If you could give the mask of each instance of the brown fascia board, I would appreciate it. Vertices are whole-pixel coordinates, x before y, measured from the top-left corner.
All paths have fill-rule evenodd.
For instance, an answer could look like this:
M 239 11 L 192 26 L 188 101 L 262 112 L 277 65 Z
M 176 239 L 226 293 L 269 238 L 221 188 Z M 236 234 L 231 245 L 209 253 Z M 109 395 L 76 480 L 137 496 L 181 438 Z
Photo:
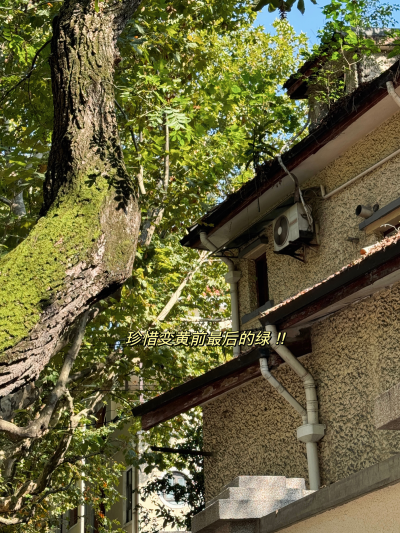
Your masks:
M 315 153 L 345 130 L 356 120 L 387 96 L 386 81 L 393 81 L 395 88 L 399 84 L 397 80 L 400 72 L 400 59 L 387 70 L 369 83 L 364 83 L 353 92 L 336 102 L 329 113 L 315 130 L 283 155 L 282 159 L 288 169 L 292 170 L 309 157 Z M 285 175 L 277 159 L 275 158 L 266 162 L 259 167 L 255 178 L 245 184 L 237 191 L 228 196 L 225 200 L 206 213 L 196 225 L 189 229 L 189 234 L 182 238 L 180 242 L 184 246 L 202 249 L 198 233 L 202 230 L 207 231 L 210 236 L 219 228 L 225 224 L 259 196 L 279 182 Z
M 268 355 L 268 349 L 255 347 L 222 365 L 207 372 L 206 373 L 176 387 L 167 392 L 133 408 L 131 413 L 135 416 L 143 416 L 159 408 L 177 400 L 179 401 L 188 394 L 203 387 L 209 386 L 213 383 L 218 381 L 231 375 L 238 371 L 242 371 L 253 364 L 258 361 L 261 355 Z
M 194 407 L 201 405 L 219 396 L 256 378 L 261 376 L 259 362 L 260 356 L 268 356 L 270 369 L 277 368 L 284 361 L 274 352 L 270 354 L 268 347 L 253 347 L 248 351 L 226 363 L 163 394 L 143 404 L 132 409 L 133 416 L 141 416 L 142 429 L 146 430 L 187 411 Z M 289 342 L 289 348 L 296 357 L 312 352 L 310 329 L 301 331 L 300 335 Z
M 258 361 L 244 368 L 231 373 L 226 376 L 201 387 L 197 387 L 183 396 L 175 400 L 170 401 L 141 416 L 141 426 L 143 430 L 147 430 L 178 415 L 186 412 L 195 407 L 203 404 L 223 394 L 256 378 L 261 376 L 260 366 Z
M 393 243 L 367 256 L 361 261 L 356 263 L 341 271 L 336 275 L 317 285 L 309 291 L 305 292 L 276 308 L 265 312 L 259 319 L 263 325 L 270 324 L 278 325 L 282 330 L 291 327 L 327 307 L 368 286 L 400 269 L 400 239 Z

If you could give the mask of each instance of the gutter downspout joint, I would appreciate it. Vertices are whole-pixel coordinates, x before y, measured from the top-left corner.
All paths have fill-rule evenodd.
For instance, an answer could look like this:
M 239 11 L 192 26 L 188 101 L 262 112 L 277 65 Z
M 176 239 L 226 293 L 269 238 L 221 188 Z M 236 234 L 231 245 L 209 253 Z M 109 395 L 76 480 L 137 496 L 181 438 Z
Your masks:
M 303 406 L 288 392 L 285 388 L 271 373 L 268 366 L 268 362 L 266 356 L 262 356 L 259 361 L 261 373 L 264 378 L 269 382 L 271 386 L 275 388 L 280 395 L 299 413 L 303 420 L 303 424 L 307 424 L 307 413 Z
M 297 429 L 297 439 L 304 443 L 313 442 L 317 442 L 323 438 L 325 433 L 325 425 L 319 424 L 304 424 Z
M 322 439 L 325 433 L 325 425 L 319 424 L 318 411 L 318 402 L 314 378 L 310 374 L 290 351 L 286 346 L 277 344 L 278 331 L 275 325 L 270 324 L 265 326 L 265 331 L 271 332 L 270 342 L 270 346 L 294 371 L 302 380 L 305 389 L 307 418 L 305 423 L 297 429 L 297 439 L 306 444 L 310 489 L 313 490 L 319 490 L 320 486 L 320 479 L 317 442 Z

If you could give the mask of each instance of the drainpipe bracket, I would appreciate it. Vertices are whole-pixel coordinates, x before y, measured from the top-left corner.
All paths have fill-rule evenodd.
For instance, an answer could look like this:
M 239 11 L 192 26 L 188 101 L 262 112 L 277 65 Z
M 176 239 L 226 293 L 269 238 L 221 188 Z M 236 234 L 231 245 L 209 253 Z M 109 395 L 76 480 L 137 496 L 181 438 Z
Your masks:
M 241 271 L 228 271 L 225 275 L 225 281 L 230 284 L 238 282 L 241 276 Z
M 317 442 L 324 437 L 325 431 L 326 426 L 322 424 L 307 424 L 300 426 L 297 430 L 297 439 L 304 443 L 311 442 Z

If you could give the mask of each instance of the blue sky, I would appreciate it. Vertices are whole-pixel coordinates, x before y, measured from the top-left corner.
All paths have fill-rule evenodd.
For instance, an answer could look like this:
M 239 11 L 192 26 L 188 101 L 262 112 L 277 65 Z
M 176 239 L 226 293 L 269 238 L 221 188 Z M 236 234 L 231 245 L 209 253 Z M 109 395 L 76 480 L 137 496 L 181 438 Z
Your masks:
M 314 5 L 310 0 L 305 0 L 305 13 L 303 16 L 294 5 L 287 17 L 297 34 L 302 31 L 306 33 L 309 39 L 310 45 L 318 43 L 317 32 L 324 26 L 324 17 L 321 12 L 322 7 L 330 3 L 329 0 L 317 0 L 318 4 Z M 272 32 L 271 23 L 278 17 L 277 12 L 269 13 L 267 8 L 265 8 L 257 15 L 256 25 L 263 25 L 266 32 Z M 393 5 L 400 4 L 400 0 L 386 0 L 384 3 L 392 4 Z M 399 28 L 400 24 L 400 10 L 395 13 L 396 20 L 399 21 Z

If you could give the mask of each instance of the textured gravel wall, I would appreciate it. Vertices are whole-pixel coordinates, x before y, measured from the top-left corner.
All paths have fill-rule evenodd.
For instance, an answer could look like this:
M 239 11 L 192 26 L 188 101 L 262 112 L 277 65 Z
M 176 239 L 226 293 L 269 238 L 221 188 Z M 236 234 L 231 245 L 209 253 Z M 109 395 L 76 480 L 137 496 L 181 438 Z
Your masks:
M 309 252 L 306 265 L 290 257 L 274 254 L 273 249 L 272 226 L 268 228 L 267 233 L 270 243 L 267 249 L 270 297 L 276 304 L 304 289 L 324 279 L 358 257 L 361 247 L 374 243 L 378 239 L 373 235 L 367 237 L 363 231 L 359 231 L 358 226 L 362 219 L 355 215 L 356 206 L 360 204 L 372 206 L 377 203 L 382 207 L 400 196 L 400 155 L 396 157 L 327 200 L 315 199 L 311 201 L 315 220 L 319 223 L 321 244 L 317 253 Z M 346 182 L 396 150 L 400 147 L 400 112 L 358 143 L 317 175 L 305 183 L 303 187 L 324 185 L 327 193 Z M 347 241 L 347 237 L 357 237 L 361 240 L 356 244 Z
M 400 284 L 353 305 L 315 325 L 312 330 L 313 353 L 300 359 L 315 378 L 318 388 L 321 422 L 327 425 L 326 436 L 319 444 L 322 484 L 332 483 L 400 451 L 400 432 L 376 430 L 373 423 L 374 400 L 378 395 L 400 381 L 399 349 L 400 325 L 398 319 L 400 304 Z M 206 499 L 217 495 L 222 486 L 238 475 L 279 475 L 308 478 L 305 445 L 296 440 L 296 430 L 302 420 L 263 379 L 259 378 L 204 406 L 204 427 L 205 449 L 214 451 L 215 456 L 205 459 Z M 307 263 L 303 264 L 291 258 L 274 254 L 271 234 L 267 250 L 270 296 L 277 303 L 322 280 L 359 256 L 360 247 L 377 241 L 375 236 L 368 237 L 357 229 L 361 219 L 354 215 L 355 206 L 379 203 L 381 207 L 400 196 L 400 158 L 397 157 L 328 200 L 313 200 L 314 215 L 321 228 L 321 245 L 317 254 L 310 255 Z M 353 147 L 305 185 L 312 186 L 323 184 L 328 193 L 400 147 L 400 112 L 393 117 Z M 241 315 L 252 310 L 254 285 L 251 268 L 240 266 L 244 275 L 240 283 Z M 304 406 L 304 391 L 301 382 L 287 366 L 283 365 L 274 374 Z M 358 245 L 346 241 L 347 237 L 360 237 Z
M 335 314 L 314 326 L 312 331 L 313 353 L 300 359 L 316 380 L 321 422 L 326 425 L 326 434 L 319 446 L 322 485 L 334 482 L 400 452 L 400 432 L 376 430 L 373 422 L 374 402 L 378 395 L 400 381 L 399 349 L 400 323 L 397 319 L 400 309 L 400 283 Z M 205 449 L 213 451 L 215 455 L 206 459 L 205 467 L 207 500 L 217 495 L 221 487 L 239 475 L 279 475 L 308 478 L 305 445 L 296 440 L 296 428 L 301 425 L 301 418 L 262 377 L 247 384 L 204 406 L 204 431 Z M 286 388 L 305 406 L 304 390 L 300 380 L 286 364 L 278 368 L 274 373 Z
M 255 261 L 244 259 L 237 261 L 237 267 L 241 272 L 241 277 L 238 284 L 238 288 L 240 296 L 239 308 L 240 316 L 241 317 L 253 311 L 257 308 L 257 293 L 256 289 L 257 285 L 256 271 L 255 266 Z

